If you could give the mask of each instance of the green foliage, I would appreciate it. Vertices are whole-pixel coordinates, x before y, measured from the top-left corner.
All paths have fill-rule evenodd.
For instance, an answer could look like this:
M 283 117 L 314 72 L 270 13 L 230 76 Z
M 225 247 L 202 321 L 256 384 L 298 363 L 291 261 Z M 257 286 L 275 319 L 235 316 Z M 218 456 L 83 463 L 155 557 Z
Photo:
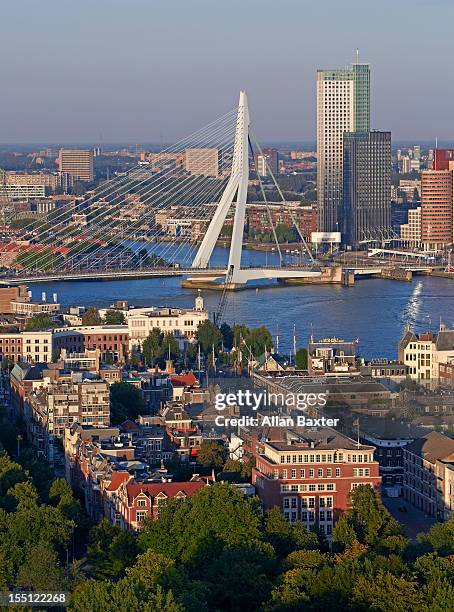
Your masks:
M 113 425 L 119 424 L 128 419 L 136 419 L 139 414 L 143 414 L 146 408 L 146 405 L 140 390 L 130 383 L 124 382 L 116 382 L 110 386 L 111 412 L 111 421 Z
M 161 332 L 159 328 L 153 328 L 143 343 L 142 348 L 144 359 L 146 364 L 150 366 L 154 366 L 157 360 L 161 357 L 162 353 L 162 344 L 164 335 Z
M 211 353 L 214 345 L 215 352 L 218 352 L 222 343 L 222 334 L 218 327 L 209 320 L 206 320 L 199 324 L 197 331 L 197 336 L 202 352 L 206 355 Z
M 106 325 L 121 325 L 125 324 L 125 319 L 124 315 L 122 311 L 113 309 L 110 309 L 106 311 L 103 322 Z
M 299 348 L 296 353 L 295 358 L 295 365 L 298 370 L 306 370 L 308 366 L 308 357 L 307 350 L 304 348 Z
M 204 440 L 197 454 L 197 463 L 206 468 L 214 468 L 218 471 L 226 461 L 227 451 L 225 447 L 216 441 L 212 440 Z
M 38 314 L 34 316 L 27 320 L 25 327 L 25 331 L 45 330 L 54 328 L 56 324 L 55 323 L 50 315 L 44 313 L 42 314 Z
M 82 316 L 82 325 L 88 325 L 86 326 L 96 325 L 100 325 L 101 323 L 101 319 L 97 310 L 95 307 L 89 307 Z
M 160 513 L 158 522 L 147 522 L 139 536 L 139 543 L 143 550 L 150 548 L 173 559 L 178 559 L 185 563 L 195 563 L 199 560 L 214 556 L 225 547 L 241 546 L 246 542 L 261 541 L 261 518 L 259 506 L 256 499 L 247 499 L 233 486 L 223 483 L 217 483 L 211 486 L 204 487 L 199 493 L 183 500 L 170 500 Z
M 87 555 L 94 576 L 98 578 L 119 578 L 123 576 L 127 567 L 132 564 L 136 557 L 138 551 L 136 541 L 133 535 L 113 525 L 106 519 L 102 519 L 100 523 L 92 529 L 89 535 L 89 543 L 87 549 Z
M 233 347 L 233 341 L 234 341 L 232 328 L 225 322 L 221 324 L 220 330 L 222 337 L 222 342 L 225 350 L 231 350 Z

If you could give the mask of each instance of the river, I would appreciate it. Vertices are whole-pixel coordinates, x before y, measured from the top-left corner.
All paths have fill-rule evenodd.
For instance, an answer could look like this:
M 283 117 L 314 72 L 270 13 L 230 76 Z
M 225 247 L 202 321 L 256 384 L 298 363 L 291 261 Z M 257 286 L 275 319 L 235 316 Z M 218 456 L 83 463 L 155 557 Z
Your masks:
M 412 283 L 389 280 L 367 279 L 358 280 L 354 287 L 347 288 L 339 285 L 312 285 L 266 287 L 260 284 L 255 288 L 229 293 L 224 320 L 230 323 L 244 323 L 250 326 L 266 325 L 275 336 L 279 333 L 279 350 L 287 353 L 293 345 L 293 324 L 296 326 L 297 346 L 305 346 L 311 333 L 317 338 L 337 336 L 348 340 L 359 338 L 359 353 L 368 359 L 380 357 L 396 358 L 397 354 L 397 342 L 406 323 L 410 323 L 417 331 L 438 329 L 440 320 L 449 326 L 454 326 L 454 281 L 438 277 L 416 276 Z M 30 285 L 35 301 L 44 290 L 49 298 L 56 292 L 61 306 L 80 305 L 108 306 L 116 300 L 125 299 L 135 305 L 192 307 L 196 291 L 180 287 L 180 278 L 156 278 L 144 280 L 38 283 Z M 192 258 L 194 250 L 182 245 L 172 246 L 163 244 L 149 248 L 168 258 L 172 247 L 174 259 L 184 265 Z M 276 253 L 244 249 L 242 265 L 276 264 L 279 260 Z M 211 312 L 216 310 L 221 292 L 202 290 L 206 305 Z M 212 265 L 225 264 L 228 250 L 218 246 L 213 253 Z

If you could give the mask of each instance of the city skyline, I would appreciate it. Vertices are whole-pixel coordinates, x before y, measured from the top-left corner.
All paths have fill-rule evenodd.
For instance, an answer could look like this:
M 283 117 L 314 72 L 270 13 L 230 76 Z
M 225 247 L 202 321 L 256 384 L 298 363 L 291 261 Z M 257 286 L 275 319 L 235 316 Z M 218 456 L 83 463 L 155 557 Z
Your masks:
M 177 6 L 159 1 L 150 5 L 139 0 L 131 2 L 127 13 L 119 1 L 89 4 L 84 0 L 78 4 L 80 23 L 71 24 L 68 5 L 57 12 L 52 7 L 28 2 L 5 7 L 1 40 L 3 56 L 10 58 L 4 65 L 3 119 L 0 131 L 0 143 L 173 142 L 234 107 L 238 91 L 245 87 L 250 99 L 255 131 L 262 142 L 315 140 L 315 76 L 317 69 L 334 69 L 354 61 L 356 46 L 360 51 L 360 61 L 370 63 L 373 72 L 371 122 L 376 129 L 392 131 L 394 141 L 426 141 L 454 139 L 454 134 L 449 132 L 450 101 L 454 92 L 452 82 L 445 78 L 452 49 L 448 29 L 454 7 L 447 0 L 402 2 L 397 7 L 387 0 L 365 12 L 362 3 L 352 0 L 341 5 L 329 0 L 309 10 L 292 0 L 277 7 L 270 2 L 249 2 L 246 7 L 237 0 L 223 6 L 202 0 Z M 251 35 L 254 39 L 254 54 L 249 53 Z M 236 19 L 240 8 L 244 18 Z M 388 39 L 383 46 L 383 31 Z

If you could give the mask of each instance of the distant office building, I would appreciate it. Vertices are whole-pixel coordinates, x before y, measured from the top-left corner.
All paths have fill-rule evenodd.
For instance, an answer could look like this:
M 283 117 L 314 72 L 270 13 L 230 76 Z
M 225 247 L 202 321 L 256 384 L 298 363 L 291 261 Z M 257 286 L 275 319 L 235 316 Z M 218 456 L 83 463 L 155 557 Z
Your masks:
M 411 164 L 412 161 L 409 156 L 401 156 L 399 160 L 399 172 L 402 174 L 408 174 L 410 173 L 412 169 Z
M 340 231 L 342 196 L 343 135 L 347 132 L 368 132 L 370 128 L 370 75 L 369 64 L 353 64 L 352 69 L 336 70 L 319 70 L 317 76 L 317 142 L 318 162 L 317 183 L 319 216 L 318 223 L 319 230 L 325 232 Z
M 91 182 L 94 178 L 93 159 L 93 150 L 77 150 L 61 149 L 59 153 L 58 164 L 60 172 L 67 174 L 75 180 Z
M 6 172 L 5 184 L 9 186 L 32 186 L 43 187 L 49 190 L 54 191 L 57 185 L 57 175 L 49 173 L 41 172 L 30 173 L 14 172 Z
M 262 154 L 256 154 L 256 167 L 257 173 L 261 176 L 270 176 L 272 172 L 272 174 L 276 176 L 279 172 L 279 155 L 277 150 L 273 148 L 263 149 Z
M 219 152 L 217 148 L 192 148 L 186 149 L 185 156 L 185 169 L 192 174 L 217 177 L 219 174 Z
M 356 245 L 365 240 L 380 240 L 389 234 L 391 223 L 391 132 L 372 132 L 356 132 L 344 134 L 343 145 L 344 154 L 343 167 L 343 202 L 341 218 L 341 229 L 344 244 Z
M 400 226 L 400 239 L 405 242 L 406 246 L 414 248 L 419 248 L 421 245 L 421 207 L 416 207 L 418 208 L 408 210 L 408 222 Z
M 45 185 L 21 184 L 6 184 L 2 186 L 3 191 L 9 199 L 20 199 L 43 198 L 46 196 L 45 189 Z
M 453 170 L 426 170 L 421 173 L 421 240 L 426 250 L 442 250 L 453 243 L 453 209 L 454 201 Z M 454 159 L 451 163 L 454 170 Z

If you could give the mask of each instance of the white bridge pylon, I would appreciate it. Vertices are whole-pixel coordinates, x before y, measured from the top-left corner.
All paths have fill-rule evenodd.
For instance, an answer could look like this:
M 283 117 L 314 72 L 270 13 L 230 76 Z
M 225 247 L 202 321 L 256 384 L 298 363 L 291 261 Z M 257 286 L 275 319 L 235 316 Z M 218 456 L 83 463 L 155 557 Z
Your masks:
M 235 199 L 235 211 L 228 265 L 226 273 L 229 277 L 229 283 L 233 287 L 244 285 L 250 280 L 274 278 L 315 277 L 320 276 L 320 271 L 308 270 L 252 268 L 241 269 L 241 259 L 249 175 L 249 132 L 250 120 L 246 92 L 240 92 L 236 125 L 231 174 L 213 217 L 192 264 L 192 268 L 199 269 L 206 269 L 228 213 Z M 206 280 L 210 278 L 210 273 L 207 269 Z M 198 273 L 197 278 L 201 279 Z

